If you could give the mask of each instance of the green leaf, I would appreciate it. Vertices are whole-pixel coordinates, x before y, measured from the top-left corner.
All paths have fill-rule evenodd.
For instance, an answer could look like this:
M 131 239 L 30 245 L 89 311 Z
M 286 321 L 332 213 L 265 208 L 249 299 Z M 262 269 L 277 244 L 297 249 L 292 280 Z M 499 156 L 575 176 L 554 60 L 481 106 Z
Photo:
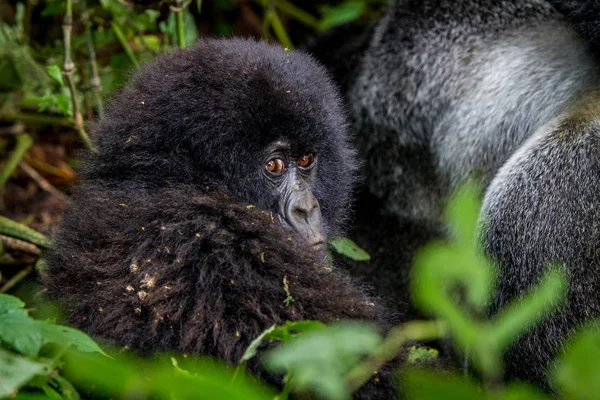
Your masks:
M 258 348 L 265 340 L 282 341 L 286 341 L 298 333 L 307 332 L 316 329 L 321 328 L 325 326 L 321 321 L 303 320 L 294 322 L 286 321 L 286 325 L 278 326 L 274 325 L 268 328 L 250 343 L 244 354 L 240 360 L 240 364 L 249 360 L 255 356 Z
M 274 392 L 266 386 L 243 376 L 238 376 L 234 379 L 232 369 L 217 362 L 187 358 L 183 367 L 174 370 L 172 362 L 166 363 L 164 359 L 152 362 L 137 360 L 123 360 L 119 361 L 89 353 L 68 352 L 64 376 L 76 385 L 93 385 L 99 398 L 149 398 L 187 400 L 205 399 L 250 400 L 273 400 Z
M 46 6 L 44 8 L 41 12 L 41 16 L 44 17 L 52 16 L 53 15 L 64 14 L 65 10 L 65 2 L 61 0 L 51 0 L 46 2 Z
M 37 331 L 33 318 L 32 320 L 24 309 L 12 310 L 0 314 L 0 341 L 8 345 L 16 351 L 28 356 L 37 356 L 42 345 L 42 339 L 41 334 Z
M 185 43 L 189 46 L 193 44 L 197 41 L 198 37 L 198 31 L 193 16 L 188 7 L 184 11 L 184 31 Z M 177 33 L 176 18 L 175 13 L 171 12 L 169 15 L 167 22 L 166 31 L 170 34 L 172 43 L 177 43 Z M 161 28 L 165 30 L 165 27 Z
M 246 362 L 252 358 L 257 354 L 258 347 L 262 344 L 267 337 L 276 327 L 276 325 L 272 325 L 271 327 L 265 330 L 256 338 L 252 341 L 241 358 L 239 362 L 240 364 Z
M 157 52 L 160 50 L 160 40 L 158 36 L 154 35 L 145 35 L 143 36 L 136 36 L 134 39 L 135 44 L 140 47 L 143 47 L 147 46 L 150 50 Z
M 331 27 L 348 23 L 354 21 L 360 17 L 365 11 L 365 1 L 350 0 L 333 7 L 325 7 L 323 8 L 321 24 L 323 30 Z
M 160 15 L 160 11 L 150 9 L 146 9 L 143 13 L 139 14 L 131 14 L 131 23 L 134 29 L 139 32 L 144 32 L 150 30 L 155 30 L 157 26 L 156 25 L 157 20 Z
M 57 65 L 50 65 L 46 67 L 46 69 L 47 73 L 62 86 L 64 86 L 65 85 L 60 67 Z
M 287 372 L 293 381 L 293 388 L 302 392 L 312 388 L 321 397 L 325 399 L 346 399 L 349 395 L 346 387 L 345 376 L 356 363 L 364 356 L 374 351 L 381 342 L 381 338 L 374 328 L 367 325 L 347 322 L 336 325 L 315 329 L 292 338 L 277 348 L 265 354 L 264 361 L 267 369 L 273 372 Z
M 54 104 L 58 109 L 61 113 L 70 116 L 72 116 L 71 103 L 70 96 L 67 95 L 63 93 L 59 93 L 54 95 Z
M 22 308 L 26 305 L 14 296 L 0 294 L 0 340 L 9 345 L 17 351 L 30 356 L 36 356 L 43 344 L 50 343 L 58 344 L 62 347 L 72 345 L 83 352 L 93 352 L 106 355 L 95 342 L 84 333 L 73 328 L 52 324 L 42 321 L 36 321 L 28 315 L 27 311 Z
M 9 352 L 0 348 L 0 398 L 11 397 L 24 385 L 35 376 L 41 374 L 48 374 L 52 371 L 46 365 Z
M 167 399 L 167 398 L 195 400 L 200 398 L 213 399 L 244 400 L 270 400 L 274 398 L 274 393 L 270 388 L 244 376 L 233 377 L 233 370 L 217 362 L 209 360 L 193 360 L 186 362 L 186 369 L 190 374 L 183 374 L 167 367 L 158 368 L 153 371 L 150 377 L 156 388 L 156 392 L 160 398 Z
M 439 351 L 436 349 L 427 347 L 415 346 L 411 346 L 409 350 L 408 359 L 408 363 L 416 364 L 424 362 L 428 362 L 439 358 Z
M 600 319 L 587 325 L 575 335 L 571 339 L 565 353 L 556 361 L 553 376 L 553 381 L 555 385 L 563 395 L 563 398 L 572 399 L 592 399 L 597 398 L 600 391 Z
M 353 260 L 358 261 L 365 261 L 370 260 L 370 256 L 367 252 L 362 249 L 354 242 L 350 238 L 336 238 L 330 241 L 330 245 L 339 253 Z
M 505 348 L 521 335 L 530 329 L 557 307 L 565 299 L 567 292 L 567 281 L 565 269 L 557 266 L 552 266 L 544 275 L 540 282 L 517 300 L 512 302 L 500 311 L 493 323 L 493 327 L 490 331 L 490 339 L 495 342 L 499 348 Z
M 193 45 L 197 41 L 198 37 L 198 30 L 196 25 L 195 20 L 189 8 L 184 8 L 184 15 L 185 43 L 189 46 Z
M 38 330 L 42 336 L 43 341 L 46 343 L 54 343 L 62 346 L 71 345 L 75 346 L 80 351 L 85 352 L 98 353 L 106 355 L 102 349 L 86 334 L 76 329 L 64 326 L 50 324 L 50 323 L 40 321 L 36 321 Z
M 34 96 L 30 96 L 25 98 L 21 101 L 22 106 L 23 105 L 38 105 L 47 97 Z
M 403 373 L 402 380 L 403 391 L 408 399 L 431 400 L 437 400 L 441 399 L 448 400 L 480 400 L 485 398 L 476 384 L 466 377 L 450 374 L 443 374 L 420 370 L 413 370 Z
M 532 386 L 522 383 L 511 383 L 505 387 L 505 389 L 498 396 L 494 396 L 493 399 L 504 400 L 550 400 L 550 398 L 544 395 L 536 388 Z
M 0 314 L 10 311 L 23 309 L 25 305 L 21 300 L 14 296 L 0 293 Z
M 79 400 L 80 397 L 73 385 L 66 379 L 60 375 L 56 374 L 52 377 L 55 384 L 60 390 L 61 395 L 68 400 Z
M 54 100 L 54 96 L 53 95 L 50 95 L 43 97 L 39 103 L 38 104 L 38 112 L 42 112 L 49 108 L 53 106 L 55 102 Z

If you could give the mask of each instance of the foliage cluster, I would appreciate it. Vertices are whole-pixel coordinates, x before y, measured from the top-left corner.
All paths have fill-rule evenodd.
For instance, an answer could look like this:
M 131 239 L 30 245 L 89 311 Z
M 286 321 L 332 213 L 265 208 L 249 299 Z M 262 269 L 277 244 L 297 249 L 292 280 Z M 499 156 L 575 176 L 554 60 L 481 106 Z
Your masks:
M 198 398 L 267 399 L 272 398 L 285 399 L 292 393 L 314 393 L 324 399 L 346 399 L 379 369 L 410 343 L 449 338 L 464 357 L 471 361 L 479 380 L 456 373 L 427 371 L 421 360 L 437 357 L 436 353 L 419 346 L 411 346 L 407 364 L 398 368 L 398 388 L 411 399 L 550 399 L 534 387 L 519 383 L 502 384 L 502 352 L 522 333 L 559 304 L 565 289 L 565 278 L 559 267 L 550 268 L 540 284 L 516 303 L 509 306 L 495 320 L 485 320 L 481 312 L 493 291 L 494 267 L 477 252 L 475 229 L 478 208 L 473 189 L 467 186 L 450 204 L 447 221 L 454 238 L 449 242 L 432 243 L 420 253 L 414 267 L 413 297 L 418 305 L 436 319 L 429 321 L 413 321 L 392 328 L 386 337 L 381 337 L 374 327 L 357 323 L 343 322 L 328 326 L 316 321 L 299 321 L 271 327 L 251 344 L 235 369 L 210 360 L 183 355 L 162 355 L 153 360 L 141 360 L 121 351 L 111 351 L 111 357 L 81 331 L 30 318 L 19 298 L 0 294 L 0 397 L 77 399 L 89 392 L 107 398 Z M 569 347 L 555 364 L 552 381 L 558 393 L 565 399 L 595 399 L 600 376 L 600 338 L 597 323 L 593 323 L 576 336 Z M 271 373 L 284 375 L 285 386 L 279 393 L 248 375 L 244 368 L 247 361 L 261 353 L 261 345 L 267 341 L 283 343 L 261 355 L 261 364 Z M 453 293 L 458 284 L 463 294 L 461 301 Z

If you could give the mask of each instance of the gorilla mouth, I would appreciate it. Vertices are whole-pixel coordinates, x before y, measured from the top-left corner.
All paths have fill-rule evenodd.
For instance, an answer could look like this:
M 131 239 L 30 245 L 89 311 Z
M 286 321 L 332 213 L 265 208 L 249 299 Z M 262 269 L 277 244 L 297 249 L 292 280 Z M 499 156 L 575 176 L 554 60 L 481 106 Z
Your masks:
M 312 248 L 316 250 L 323 250 L 325 244 L 324 241 L 320 240 L 315 242 L 314 242 L 309 246 Z

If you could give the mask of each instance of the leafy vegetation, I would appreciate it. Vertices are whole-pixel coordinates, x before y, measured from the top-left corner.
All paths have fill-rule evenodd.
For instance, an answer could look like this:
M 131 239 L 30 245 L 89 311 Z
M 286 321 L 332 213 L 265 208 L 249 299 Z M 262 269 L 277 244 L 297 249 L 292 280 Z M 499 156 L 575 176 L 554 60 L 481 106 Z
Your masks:
M 447 243 L 433 243 L 423 250 L 415 265 L 413 292 L 418 305 L 438 319 L 431 321 L 416 321 L 393 327 L 385 338 L 372 326 L 346 322 L 327 326 L 317 321 L 299 321 L 269 328 L 250 345 L 236 368 L 205 359 L 181 355 L 160 356 L 153 360 L 138 359 L 126 353 L 109 351 L 110 356 L 85 334 L 74 329 L 31 318 L 20 299 L 9 295 L 0 296 L 0 398 L 17 395 L 21 398 L 55 398 L 76 399 L 90 392 L 108 398 L 196 398 L 201 394 L 210 398 L 254 399 L 287 398 L 292 393 L 315 393 L 322 399 L 346 399 L 411 342 L 423 342 L 448 336 L 472 363 L 483 379 L 468 378 L 459 374 L 432 372 L 420 367 L 437 357 L 437 353 L 421 346 L 410 346 L 406 363 L 398 368 L 400 388 L 413 399 L 543 399 L 547 397 L 535 388 L 524 384 L 501 384 L 502 368 L 501 355 L 510 343 L 558 304 L 564 293 L 565 278 L 558 268 L 554 269 L 518 304 L 511 305 L 492 322 L 470 317 L 466 310 L 482 309 L 492 292 L 494 275 L 493 266 L 478 253 L 473 245 L 477 208 L 474 189 L 467 187 L 454 198 L 449 207 L 448 221 L 455 238 Z M 593 368 L 598 362 L 600 335 L 597 324 L 592 324 L 575 337 L 569 350 L 557 360 L 552 381 L 565 399 L 594 399 L 600 368 Z M 278 395 L 273 388 L 254 380 L 244 368 L 257 354 L 261 354 L 261 362 L 266 371 L 283 377 L 284 388 Z M 462 302 L 452 295 L 452 281 L 456 279 L 465 294 Z
M 547 399 L 537 388 L 519 383 L 503 383 L 502 355 L 509 345 L 560 304 L 565 294 L 565 275 L 560 266 L 552 266 L 537 287 L 489 321 L 484 312 L 494 291 L 495 267 L 477 251 L 476 224 L 479 206 L 474 188 L 467 185 L 449 204 L 446 221 L 452 234 L 452 241 L 431 243 L 419 253 L 414 266 L 412 294 L 416 303 L 433 321 L 413 321 L 394 327 L 384 337 L 375 327 L 345 322 L 327 326 L 317 321 L 299 321 L 271 327 L 253 341 L 236 367 L 206 359 L 177 354 L 142 360 L 122 350 L 104 348 L 80 331 L 54 323 L 54 317 L 42 314 L 43 304 L 23 285 L 36 263 L 42 270 L 41 250 L 52 245 L 50 238 L 31 227 L 50 232 L 58 219 L 34 213 L 40 193 L 62 203 L 75 177 L 72 167 L 78 164 L 76 155 L 85 145 L 91 149 L 88 123 L 103 113 L 103 100 L 122 85 L 130 70 L 175 47 L 187 47 L 203 34 L 252 34 L 292 48 L 304 35 L 374 15 L 384 2 L 371 0 L 322 1 L 318 6 L 284 0 L 190 2 L 178 0 L 158 2 L 129 2 L 121 0 L 12 0 L 0 9 L 0 186 L 5 204 L 1 204 L 0 238 L 0 398 L 43 399 L 116 398 L 169 398 L 286 399 L 293 393 L 315 393 L 323 399 L 346 399 L 400 353 L 406 353 L 404 364 L 396 366 L 400 391 L 415 399 Z M 600 391 L 600 321 L 585 326 L 555 363 L 552 381 L 561 399 L 593 399 Z M 451 372 L 439 373 L 422 368 L 438 358 L 437 350 L 418 344 L 447 337 L 473 368 L 476 379 Z M 247 363 L 259 356 L 263 369 L 281 377 L 285 385 L 280 392 L 256 379 L 246 370 Z M 341 238 L 331 242 L 332 249 L 359 262 L 370 256 L 349 239 Z M 9 292 L 28 298 L 29 310 L 23 301 Z

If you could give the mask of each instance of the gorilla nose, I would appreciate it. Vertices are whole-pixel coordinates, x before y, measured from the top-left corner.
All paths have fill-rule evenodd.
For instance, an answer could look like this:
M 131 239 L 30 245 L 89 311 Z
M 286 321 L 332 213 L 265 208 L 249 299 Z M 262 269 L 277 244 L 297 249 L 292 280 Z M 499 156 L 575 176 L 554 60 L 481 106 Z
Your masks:
M 309 244 L 317 246 L 323 245 L 324 240 L 322 232 L 322 220 L 320 207 L 318 202 L 311 192 L 302 194 L 300 192 L 290 201 L 286 215 L 289 224 L 308 241 Z

